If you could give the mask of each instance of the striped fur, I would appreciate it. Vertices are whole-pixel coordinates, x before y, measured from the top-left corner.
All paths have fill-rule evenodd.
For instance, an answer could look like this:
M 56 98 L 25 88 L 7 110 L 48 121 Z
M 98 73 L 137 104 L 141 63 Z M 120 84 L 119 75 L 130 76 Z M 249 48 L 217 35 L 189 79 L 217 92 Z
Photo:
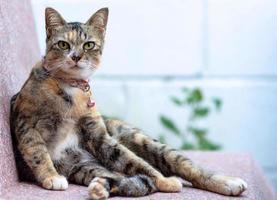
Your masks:
M 76 22 L 72 23 L 67 23 L 58 12 L 51 8 L 46 8 L 46 17 L 47 48 L 45 58 L 34 66 L 29 77 L 18 94 L 11 99 L 11 129 L 16 138 L 17 147 L 39 184 L 46 189 L 65 190 L 68 186 L 68 181 L 79 184 L 88 186 L 90 199 L 107 199 L 110 195 L 133 196 L 143 196 L 157 191 L 170 192 L 179 192 L 182 186 L 176 175 L 191 182 L 196 187 L 227 195 L 238 195 L 246 189 L 246 185 L 241 179 L 219 175 L 206 171 L 195 165 L 178 151 L 156 141 L 147 136 L 140 130 L 121 121 L 103 118 L 97 110 L 97 106 L 88 106 L 92 98 L 91 91 L 87 91 L 71 85 L 66 80 L 87 80 L 99 65 L 104 43 L 108 13 L 108 8 L 99 9 L 85 24 Z M 91 41 L 93 48 L 87 49 L 83 45 Z

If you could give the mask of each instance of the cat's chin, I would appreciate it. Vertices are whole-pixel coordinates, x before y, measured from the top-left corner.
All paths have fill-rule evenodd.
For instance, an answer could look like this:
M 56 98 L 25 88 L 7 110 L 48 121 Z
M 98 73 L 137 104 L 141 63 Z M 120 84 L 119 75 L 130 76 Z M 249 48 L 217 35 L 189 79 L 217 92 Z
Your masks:
M 70 68 L 61 70 L 59 72 L 55 73 L 52 74 L 53 77 L 65 79 L 73 79 L 84 80 L 88 80 L 93 74 L 94 70 L 87 68 L 83 69 L 76 67 L 77 68 L 71 67 Z
M 81 79 L 86 80 L 90 78 L 93 74 L 94 71 L 90 69 L 86 68 L 84 69 L 80 69 L 73 74 L 73 77 L 76 79 Z

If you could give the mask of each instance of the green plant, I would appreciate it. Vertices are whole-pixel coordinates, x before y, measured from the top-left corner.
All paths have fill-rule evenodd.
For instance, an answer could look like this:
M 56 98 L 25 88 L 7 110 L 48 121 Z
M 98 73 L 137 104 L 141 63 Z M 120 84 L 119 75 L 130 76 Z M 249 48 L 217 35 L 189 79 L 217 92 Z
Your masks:
M 171 97 L 171 102 L 175 105 L 183 109 L 187 109 L 189 115 L 185 129 L 181 130 L 171 118 L 165 115 L 160 115 L 160 122 L 168 131 L 176 136 L 181 140 L 181 144 L 180 149 L 184 149 L 211 150 L 217 150 L 221 148 L 221 146 L 211 141 L 207 136 L 208 132 L 208 128 L 199 126 L 199 122 L 204 120 L 208 118 L 212 111 L 217 112 L 221 111 L 222 103 L 221 99 L 214 97 L 208 101 L 206 100 L 202 91 L 198 88 L 191 88 L 193 89 L 186 88 L 182 88 L 182 97 Z M 165 143 L 166 138 L 165 134 L 161 134 L 159 137 L 160 142 Z

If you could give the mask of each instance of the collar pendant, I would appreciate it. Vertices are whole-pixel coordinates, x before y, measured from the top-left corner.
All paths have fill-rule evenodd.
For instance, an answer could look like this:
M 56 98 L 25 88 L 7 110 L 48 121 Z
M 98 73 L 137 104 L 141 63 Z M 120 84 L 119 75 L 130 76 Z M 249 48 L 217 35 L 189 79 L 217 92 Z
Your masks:
M 95 101 L 90 98 L 89 99 L 87 103 L 88 108 L 90 108 L 94 107 L 96 103 L 95 102 Z

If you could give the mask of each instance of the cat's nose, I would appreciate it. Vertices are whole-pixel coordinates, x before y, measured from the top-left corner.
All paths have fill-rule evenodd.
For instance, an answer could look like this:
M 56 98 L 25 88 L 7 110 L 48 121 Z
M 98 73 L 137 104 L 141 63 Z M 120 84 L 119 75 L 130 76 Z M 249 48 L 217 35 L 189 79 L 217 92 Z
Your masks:
M 73 54 L 71 57 L 72 60 L 76 62 L 78 62 L 81 58 L 79 55 Z

